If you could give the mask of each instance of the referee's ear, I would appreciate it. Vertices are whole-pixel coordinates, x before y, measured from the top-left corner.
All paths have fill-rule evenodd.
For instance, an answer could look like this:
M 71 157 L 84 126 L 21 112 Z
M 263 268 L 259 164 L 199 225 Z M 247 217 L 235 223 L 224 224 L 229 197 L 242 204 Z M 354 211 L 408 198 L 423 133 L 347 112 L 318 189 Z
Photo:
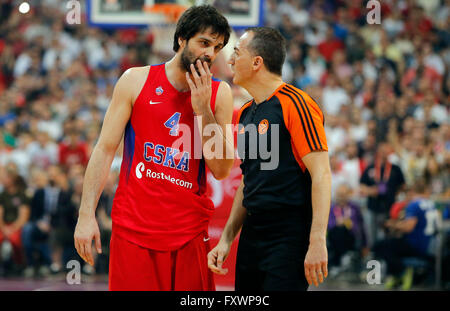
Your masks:
M 253 69 L 257 71 L 262 68 L 263 64 L 264 66 L 264 61 L 262 57 L 260 56 L 256 56 L 255 58 L 254 56 L 253 65 Z

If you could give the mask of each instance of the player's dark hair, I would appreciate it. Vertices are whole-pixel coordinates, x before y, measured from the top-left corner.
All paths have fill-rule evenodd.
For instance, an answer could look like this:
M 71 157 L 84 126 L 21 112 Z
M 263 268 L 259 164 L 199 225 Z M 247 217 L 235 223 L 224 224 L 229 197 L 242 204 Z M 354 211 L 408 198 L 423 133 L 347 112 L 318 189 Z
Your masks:
M 193 6 L 186 10 L 178 20 L 174 38 L 173 49 L 176 53 L 179 49 L 178 37 L 187 41 L 198 33 L 211 28 L 213 34 L 217 34 L 224 37 L 224 47 L 228 42 L 231 31 L 231 29 L 226 19 L 217 9 L 210 5 L 203 5 L 199 6 Z
M 270 27 L 251 27 L 246 29 L 247 32 L 252 32 L 254 36 L 248 46 L 249 51 L 256 56 L 261 56 L 268 71 L 281 76 L 282 74 L 282 69 L 286 56 L 286 41 L 285 39 L 278 30 Z

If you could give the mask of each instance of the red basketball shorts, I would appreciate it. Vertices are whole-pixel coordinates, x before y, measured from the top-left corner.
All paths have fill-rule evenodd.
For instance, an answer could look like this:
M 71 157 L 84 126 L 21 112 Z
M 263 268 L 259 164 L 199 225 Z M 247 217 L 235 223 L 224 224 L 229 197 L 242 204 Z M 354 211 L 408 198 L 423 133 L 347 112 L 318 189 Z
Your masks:
M 215 287 L 213 275 L 207 266 L 207 253 L 210 251 L 209 240 L 205 232 L 199 235 L 176 251 L 159 251 L 148 249 L 132 243 L 115 234 L 113 229 L 110 246 L 109 283 L 109 290 L 114 291 L 168 291 L 172 290 L 179 291 L 214 291 Z

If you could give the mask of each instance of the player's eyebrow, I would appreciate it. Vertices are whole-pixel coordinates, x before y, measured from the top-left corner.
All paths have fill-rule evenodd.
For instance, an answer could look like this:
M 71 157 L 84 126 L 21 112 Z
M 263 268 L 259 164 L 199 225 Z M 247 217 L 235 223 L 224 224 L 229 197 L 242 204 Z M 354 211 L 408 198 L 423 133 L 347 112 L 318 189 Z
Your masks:
M 209 38 L 201 36 L 199 38 L 200 40 L 204 40 L 209 42 L 213 42 L 213 40 Z
M 206 37 L 201 36 L 200 35 L 199 40 L 203 40 L 209 42 L 207 43 L 212 43 L 218 39 L 216 38 L 211 38 L 213 39 Z M 223 47 L 223 43 L 220 43 L 216 45 L 219 46 L 221 48 Z

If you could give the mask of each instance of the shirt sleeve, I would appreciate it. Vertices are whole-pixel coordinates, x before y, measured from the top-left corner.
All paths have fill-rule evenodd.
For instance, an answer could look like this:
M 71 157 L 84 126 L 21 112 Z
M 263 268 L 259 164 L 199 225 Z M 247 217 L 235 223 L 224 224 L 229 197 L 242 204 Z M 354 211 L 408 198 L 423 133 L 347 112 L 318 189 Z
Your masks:
M 287 128 L 291 136 L 291 142 L 295 153 L 300 159 L 309 153 L 315 151 L 328 151 L 327 143 L 324 126 L 324 117 L 322 112 L 319 107 L 309 95 L 297 89 L 288 86 L 280 92 L 283 96 L 280 99 L 283 110 L 283 117 Z

